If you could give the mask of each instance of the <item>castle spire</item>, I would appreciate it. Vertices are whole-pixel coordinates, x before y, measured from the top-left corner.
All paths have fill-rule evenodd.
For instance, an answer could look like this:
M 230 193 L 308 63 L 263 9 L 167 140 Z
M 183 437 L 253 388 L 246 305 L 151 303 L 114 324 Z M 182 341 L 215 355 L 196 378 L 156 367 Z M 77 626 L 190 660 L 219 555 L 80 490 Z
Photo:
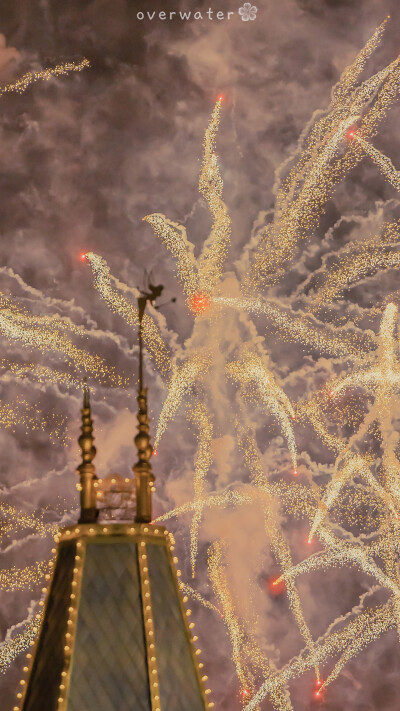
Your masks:
M 149 421 L 147 409 L 147 389 L 143 385 L 143 349 L 142 326 L 144 313 L 148 295 L 143 295 L 138 299 L 139 315 L 139 382 L 137 402 L 138 402 L 138 432 L 135 438 L 135 442 L 138 453 L 138 460 L 133 467 L 136 479 L 136 511 L 135 522 L 150 522 L 152 518 L 152 498 L 151 493 L 155 478 L 152 471 L 150 461 L 153 451 L 150 441 L 149 430 Z
M 98 512 L 96 506 L 96 495 L 94 483 L 97 478 L 94 466 L 92 462 L 96 454 L 96 448 L 94 447 L 93 426 L 93 422 L 91 418 L 90 395 L 89 388 L 84 378 L 82 417 L 81 434 L 78 440 L 82 455 L 82 462 L 77 469 L 80 479 L 80 486 L 79 484 L 81 509 L 79 523 L 91 523 L 97 521 Z

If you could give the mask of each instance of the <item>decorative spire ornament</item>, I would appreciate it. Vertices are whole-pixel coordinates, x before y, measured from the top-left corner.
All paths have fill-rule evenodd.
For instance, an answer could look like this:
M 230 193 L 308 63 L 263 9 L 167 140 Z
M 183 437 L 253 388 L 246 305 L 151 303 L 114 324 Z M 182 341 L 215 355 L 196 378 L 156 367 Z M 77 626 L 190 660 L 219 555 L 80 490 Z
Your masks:
M 82 455 L 82 462 L 77 469 L 80 478 L 80 482 L 79 486 L 81 510 L 79 523 L 91 523 L 96 522 L 98 515 L 98 511 L 96 507 L 96 493 L 94 484 L 97 479 L 94 466 L 92 462 L 96 454 L 96 448 L 94 447 L 93 426 L 93 421 L 91 418 L 90 395 L 89 388 L 84 378 L 82 417 L 81 434 L 78 440 Z
M 147 409 L 147 389 L 143 385 L 143 348 L 142 325 L 145 308 L 148 300 L 152 301 L 156 297 L 149 294 L 145 293 L 138 299 L 139 323 L 139 385 L 137 401 L 138 403 L 138 432 L 135 438 L 135 443 L 138 453 L 138 460 L 133 467 L 136 479 L 136 511 L 135 522 L 150 522 L 152 518 L 152 499 L 151 495 L 155 479 L 151 466 L 150 461 L 153 451 L 150 441 L 149 430 L 149 419 Z

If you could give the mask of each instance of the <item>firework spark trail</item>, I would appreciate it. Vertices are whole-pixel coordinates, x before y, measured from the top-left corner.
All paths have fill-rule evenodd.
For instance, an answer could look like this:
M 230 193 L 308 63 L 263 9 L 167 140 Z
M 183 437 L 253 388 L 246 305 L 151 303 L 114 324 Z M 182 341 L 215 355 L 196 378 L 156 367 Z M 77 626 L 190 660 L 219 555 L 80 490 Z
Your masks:
M 184 582 L 180 579 L 178 584 L 181 592 L 185 595 L 194 599 L 202 604 L 202 606 L 215 612 L 221 617 L 223 617 L 221 610 L 209 601 L 205 599 L 202 595 L 195 590 L 188 584 Z
M 245 462 L 251 473 L 253 483 L 256 489 L 255 497 L 262 502 L 265 531 L 271 543 L 271 547 L 275 558 L 285 573 L 289 572 L 294 567 L 289 547 L 279 525 L 276 512 L 279 507 L 273 495 L 267 478 L 264 473 L 259 451 L 254 436 L 244 431 L 238 423 L 238 431 L 240 446 L 244 455 Z M 290 607 L 300 631 L 308 647 L 312 648 L 314 644 L 311 634 L 305 619 L 300 599 L 294 580 L 288 576 L 286 590 Z M 319 667 L 316 665 L 315 670 L 318 682 L 320 678 Z
M 335 328 L 330 325 L 323 324 L 310 316 L 296 316 L 270 300 L 242 297 L 237 298 L 221 297 L 213 297 L 212 302 L 218 305 L 246 311 L 258 315 L 265 315 L 272 323 L 284 340 L 292 342 L 300 342 L 323 353 L 333 356 L 354 356 L 359 358 L 363 352 L 367 352 L 376 347 L 375 340 L 367 334 L 355 331 L 352 332 L 349 328 Z
M 20 568 L 13 566 L 13 567 L 6 569 L 0 570 L 0 588 L 6 592 L 12 591 L 31 590 L 38 586 L 49 570 L 49 561 L 38 561 L 40 562 Z
M 168 424 L 177 412 L 185 394 L 191 389 L 200 375 L 208 371 L 210 362 L 210 358 L 208 350 L 204 350 L 195 355 L 180 366 L 174 368 L 172 374 L 167 395 L 160 414 L 156 430 L 155 441 L 155 448 L 158 448 L 162 436 L 165 431 Z
M 0 88 L 0 96 L 1 96 L 7 93 L 16 93 L 21 94 L 32 84 L 38 81 L 48 81 L 53 77 L 57 77 L 66 75 L 72 72 L 80 72 L 85 68 L 90 67 L 90 63 L 88 59 L 84 58 L 79 63 L 71 62 L 64 63 L 52 68 L 48 68 L 35 72 L 29 72 L 25 74 L 20 78 L 14 82 Z
M 328 109 L 331 113 L 335 109 L 340 111 L 344 102 L 348 101 L 348 98 L 356 86 L 358 78 L 364 69 L 368 60 L 380 44 L 382 39 L 385 28 L 389 18 L 388 16 L 376 30 L 358 54 L 352 64 L 345 68 L 338 82 L 333 88 L 331 92 L 331 103 Z M 295 153 L 282 163 L 277 172 L 277 184 L 274 189 L 274 193 L 279 195 L 280 176 L 281 172 L 297 157 L 305 163 L 304 151 L 315 145 L 322 138 L 329 128 L 329 112 L 328 117 L 324 116 L 326 112 L 320 110 L 315 112 L 307 124 L 300 137 Z M 287 194 L 289 200 L 292 193 L 288 189 Z M 307 140 L 310 136 L 310 131 L 314 140 Z M 292 184 L 296 185 L 296 180 L 292 180 Z
M 323 529 L 319 534 L 321 541 L 328 545 L 327 549 L 311 556 L 300 563 L 292 567 L 288 572 L 283 574 L 278 578 L 277 583 L 283 581 L 294 579 L 299 575 L 321 569 L 325 570 L 336 565 L 353 564 L 357 565 L 364 573 L 374 577 L 381 586 L 390 590 L 397 596 L 400 592 L 399 581 L 393 581 L 388 575 L 384 573 L 368 554 L 361 547 L 347 544 L 336 539 L 333 545 L 327 529 Z
M 258 661 L 258 667 L 262 666 L 264 675 L 269 677 L 275 670 L 252 639 L 246 633 L 239 622 L 222 558 L 223 558 L 223 545 L 221 541 L 217 541 L 209 548 L 208 565 L 210 579 L 216 596 L 222 607 L 224 618 L 224 622 L 227 627 L 232 647 L 232 657 L 240 683 L 242 698 L 254 692 L 255 684 L 255 675 L 249 667 L 248 660 Z M 271 694 L 271 702 L 276 711 L 293 711 L 290 699 L 284 688 L 284 682 L 275 688 Z M 260 666 L 260 655 L 263 659 Z
M 288 512 L 295 513 L 298 508 L 311 522 L 315 513 L 316 505 L 309 490 L 299 485 L 288 486 L 281 482 L 270 484 L 266 483 L 261 468 L 258 474 L 254 472 L 255 462 L 252 449 L 248 448 L 249 463 L 252 467 L 260 488 L 247 488 L 246 492 L 240 491 L 227 491 L 220 494 L 211 494 L 204 499 L 203 507 L 220 507 L 224 508 L 228 505 L 240 506 L 255 503 L 265 512 L 265 527 L 272 544 L 274 555 L 284 571 L 277 581 L 285 580 L 290 605 L 300 630 L 306 642 L 308 650 L 312 650 L 316 644 L 312 639 L 302 612 L 300 599 L 294 584 L 297 576 L 314 570 L 325 569 L 339 565 L 355 565 L 366 574 L 375 578 L 380 586 L 389 589 L 397 599 L 400 592 L 399 581 L 393 580 L 379 568 L 373 559 L 374 555 L 382 554 L 382 547 L 371 546 L 370 551 L 366 551 L 356 545 L 350 544 L 334 536 L 328 528 L 320 525 L 317 534 L 326 549 L 310 557 L 293 567 L 290 551 L 284 538 L 280 536 L 278 528 L 274 524 L 275 506 L 271 506 L 271 496 L 277 496 Z M 159 517 L 156 521 L 162 521 L 197 509 L 199 502 L 189 502 Z M 320 679 L 318 664 L 324 660 L 316 654 L 314 666 L 317 678 Z M 241 662 L 245 674 L 247 667 L 242 658 Z M 260 483 L 264 479 L 264 486 Z
M 143 220 L 149 223 L 153 227 L 154 232 L 165 244 L 177 261 L 177 268 L 179 277 L 183 287 L 184 292 L 189 296 L 195 294 L 199 288 L 197 272 L 197 262 L 194 255 L 194 245 L 188 240 L 185 227 L 168 219 L 163 215 L 154 213 L 143 218 Z
M 139 326 L 138 308 L 122 296 L 117 289 L 112 286 L 113 277 L 111 276 L 109 267 L 104 259 L 93 252 L 89 252 L 84 255 L 89 262 L 93 272 L 95 280 L 95 285 L 104 300 L 114 312 L 119 314 L 130 325 L 135 327 Z M 171 369 L 170 356 L 159 331 L 154 321 L 148 314 L 144 314 L 143 321 L 143 339 L 150 353 L 153 357 L 158 367 L 162 374 L 167 375 Z
M 390 159 L 356 132 L 355 131 L 352 135 L 353 140 L 357 141 L 378 167 L 391 184 L 396 190 L 400 191 L 400 172 L 398 172 Z
M 382 39 L 389 17 L 387 17 L 378 27 L 362 49 L 360 51 L 352 64 L 345 68 L 341 76 L 339 81 L 332 91 L 331 100 L 332 98 L 332 104 L 336 104 L 340 105 L 344 99 L 354 87 L 360 74 L 364 70 L 367 61 L 379 45 Z
M 309 536 L 311 540 L 332 507 L 343 487 L 356 476 L 364 479 L 376 494 L 383 500 L 394 515 L 396 514 L 396 509 L 384 487 L 380 485 L 373 475 L 369 468 L 372 463 L 372 458 L 367 457 L 349 452 L 345 452 L 343 457 L 337 459 L 333 473 L 332 478 L 327 487 L 326 492 L 319 506 L 312 524 Z
M 38 316 L 25 313 L 9 303 L 8 299 L 0 298 L 0 332 L 10 341 L 22 341 L 26 346 L 37 349 L 43 352 L 51 351 L 68 357 L 77 368 L 82 372 L 92 373 L 99 378 L 112 378 L 116 377 L 113 367 L 107 365 L 100 356 L 93 355 L 84 350 L 77 347 L 66 333 L 69 331 L 82 336 L 83 329 L 57 316 Z
M 8 373 L 12 374 L 15 378 L 23 380 L 35 381 L 39 383 L 48 383 L 61 384 L 78 388 L 82 388 L 82 380 L 67 372 L 31 362 L 23 364 L 17 363 L 2 359 L 0 362 L 0 367 L 4 369 L 3 376 L 7 375 Z M 119 383 L 117 375 L 117 380 L 110 383 L 110 386 L 119 387 L 123 384 L 123 378 Z M 91 391 L 95 391 L 95 387 L 91 384 Z
M 6 637 L 5 641 L 0 644 L 0 673 L 4 673 L 10 665 L 18 656 L 21 652 L 25 650 L 34 643 L 38 631 L 42 622 L 43 613 L 39 612 L 29 618 L 22 632 L 10 638 Z
M 0 423 L 5 429 L 9 429 L 15 431 L 22 426 L 27 430 L 34 432 L 43 431 L 47 431 L 50 437 L 62 440 L 64 436 L 63 432 L 67 421 L 65 417 L 56 413 L 45 415 L 37 405 L 31 405 L 23 397 L 17 397 L 12 406 L 6 403 L 0 403 Z
M 17 532 L 31 530 L 40 536 L 45 537 L 50 534 L 54 535 L 58 529 L 57 525 L 53 523 L 44 523 L 43 518 L 43 514 L 39 515 L 26 513 L 20 510 L 15 507 L 4 502 L 0 502 L 0 519 L 1 523 L 0 530 L 0 542 L 2 543 L 12 535 L 14 537 Z
M 359 654 L 369 643 L 373 641 L 384 632 L 394 626 L 395 618 L 398 620 L 398 612 L 396 608 L 398 604 L 395 599 L 392 603 L 391 620 L 388 619 L 387 610 L 385 614 L 377 615 L 376 619 L 372 619 L 368 616 L 362 620 L 365 623 L 357 629 L 358 634 L 349 643 L 338 660 L 330 674 L 324 682 L 321 688 L 325 688 L 335 680 L 348 661 Z
M 317 661 L 321 662 L 353 646 L 353 654 L 358 653 L 363 648 L 394 626 L 395 622 L 393 614 L 393 605 L 390 600 L 387 604 L 373 609 L 369 609 L 360 614 L 343 629 L 336 632 L 332 632 L 318 640 L 314 651 L 311 655 L 308 650 L 304 650 L 272 678 L 266 680 L 243 711 L 254 711 L 263 700 L 284 682 L 299 677 L 314 666 Z
M 178 273 L 185 292 L 189 297 L 194 297 L 197 292 L 203 295 L 211 293 L 216 287 L 222 275 L 223 264 L 225 260 L 230 237 L 230 227 L 231 223 L 226 206 L 222 198 L 223 184 L 215 151 L 216 136 L 219 125 L 222 99 L 219 99 L 216 103 L 204 137 L 203 148 L 203 160 L 199 180 L 199 190 L 206 202 L 213 217 L 213 223 L 209 237 L 205 241 L 198 259 L 194 255 L 194 245 L 188 240 L 185 228 L 177 223 L 170 220 L 163 215 L 155 213 L 144 218 L 153 228 L 154 232 L 165 244 L 177 261 Z
M 400 374 L 395 357 L 396 344 L 393 334 L 398 310 L 394 304 L 388 304 L 384 312 L 381 323 L 377 356 L 377 364 L 360 371 L 356 371 L 332 386 L 331 395 L 336 396 L 344 390 L 350 387 L 362 387 L 375 396 L 375 402 L 362 424 L 344 447 L 340 447 L 341 451 L 337 460 L 331 481 L 324 497 L 320 504 L 311 528 L 310 539 L 314 535 L 325 516 L 335 501 L 346 482 L 355 475 L 363 476 L 379 496 L 386 497 L 389 508 L 396 515 L 396 508 L 393 498 L 393 491 L 382 489 L 371 473 L 364 458 L 352 455 L 350 450 L 356 441 L 361 441 L 376 420 L 382 431 L 386 429 L 382 424 L 388 413 L 392 411 L 391 402 L 394 390 L 398 390 L 400 385 Z M 395 495 L 399 496 L 395 488 Z
M 398 237 L 400 223 L 396 222 L 384 225 L 382 236 L 351 243 L 339 254 L 337 263 L 324 272 L 324 280 L 322 286 L 317 286 L 316 294 L 312 296 L 311 310 L 316 311 L 331 303 L 346 290 L 350 288 L 365 277 L 375 274 L 378 270 L 394 268 L 400 266 L 400 245 Z
M 204 138 L 203 149 L 203 161 L 199 181 L 199 190 L 205 199 L 214 219 L 210 235 L 204 243 L 198 262 L 199 284 L 201 292 L 210 293 L 215 289 L 222 275 L 222 271 L 230 239 L 230 227 L 231 223 L 226 206 L 222 199 L 223 183 L 218 164 L 215 148 L 216 136 L 219 124 L 222 100 L 220 98 L 216 103 Z
M 275 216 L 273 222 L 260 233 L 260 241 L 251 275 L 246 288 L 254 289 L 259 284 L 274 284 L 280 278 L 282 267 L 295 253 L 299 240 L 304 239 L 315 229 L 328 199 L 335 187 L 345 174 L 361 160 L 363 153 L 361 146 L 353 142 L 348 142 L 347 151 L 343 156 L 337 155 L 335 150 L 324 150 L 327 142 L 339 149 L 339 141 L 332 140 L 351 117 L 361 116 L 358 132 L 365 137 L 374 135 L 378 123 L 385 115 L 390 105 L 396 97 L 400 68 L 398 59 L 353 90 L 352 84 L 361 71 L 362 63 L 357 58 L 350 73 L 354 76 L 349 82 L 349 71 L 339 82 L 332 102 L 325 116 L 314 124 L 308 136 L 304 135 L 300 138 L 301 151 L 300 156 L 288 175 L 277 189 Z M 379 45 L 381 33 L 376 33 L 369 47 Z M 320 168 L 318 175 L 314 169 L 317 160 Z
M 241 657 L 241 648 L 243 644 L 244 633 L 240 628 L 238 620 L 234 610 L 234 605 L 231 596 L 227 579 L 222 564 L 222 555 L 221 542 L 216 541 L 209 549 L 208 564 L 209 575 L 215 594 L 221 605 L 224 617 L 224 621 L 227 626 L 232 646 L 232 658 L 235 665 L 237 674 L 242 688 L 253 687 L 254 681 L 247 671 L 243 664 Z
M 292 422 L 295 416 L 294 411 L 289 399 L 283 391 L 277 384 L 271 373 L 260 360 L 259 356 L 249 353 L 241 360 L 227 364 L 227 371 L 233 378 L 241 383 L 246 396 L 256 401 L 261 401 L 265 407 L 267 412 L 272 414 L 276 418 L 287 441 L 288 448 L 292 458 L 293 465 L 295 470 L 297 469 L 297 454 Z M 252 385 L 254 386 L 254 391 L 250 390 Z
M 201 521 L 203 508 L 202 500 L 205 493 L 205 478 L 212 462 L 212 448 L 213 427 L 207 409 L 204 404 L 199 401 L 189 411 L 189 421 L 198 429 L 198 445 L 194 462 L 194 501 L 197 505 L 192 518 L 190 533 L 190 556 L 192 571 L 192 577 L 195 578 L 195 571 L 198 548 L 198 536 L 199 526 Z
M 400 592 L 400 587 L 385 574 L 373 560 L 373 556 L 382 552 L 379 548 L 371 548 L 370 553 L 355 545 L 351 545 L 333 535 L 327 527 L 321 525 L 316 533 L 327 549 L 306 559 L 296 566 L 291 565 L 291 559 L 286 554 L 284 550 L 279 550 L 275 535 L 271 528 L 266 529 L 275 547 L 274 552 L 283 569 L 288 571 L 278 578 L 277 582 L 286 578 L 290 581 L 299 575 L 315 569 L 327 568 L 340 564 L 354 564 L 367 574 L 376 578 L 380 585 L 389 589 L 396 595 Z M 266 503 L 270 495 L 277 496 L 287 512 L 294 514 L 300 513 L 312 522 L 318 502 L 312 501 L 312 494 L 304 487 L 276 482 L 267 486 L 265 491 L 249 487 L 245 492 L 237 490 L 226 491 L 221 494 L 211 494 L 204 498 L 202 507 L 219 507 L 224 508 L 229 505 L 238 506 L 256 503 L 262 510 L 266 510 Z M 158 517 L 155 522 L 164 521 L 196 510 L 199 502 L 190 501 Z M 299 617 L 299 628 L 307 633 Z M 294 600 L 293 610 L 301 603 Z M 274 514 L 272 510 L 272 515 L 267 524 L 269 526 Z M 313 643 L 308 640 L 307 644 L 311 647 Z M 299 606 L 299 614 L 302 614 Z

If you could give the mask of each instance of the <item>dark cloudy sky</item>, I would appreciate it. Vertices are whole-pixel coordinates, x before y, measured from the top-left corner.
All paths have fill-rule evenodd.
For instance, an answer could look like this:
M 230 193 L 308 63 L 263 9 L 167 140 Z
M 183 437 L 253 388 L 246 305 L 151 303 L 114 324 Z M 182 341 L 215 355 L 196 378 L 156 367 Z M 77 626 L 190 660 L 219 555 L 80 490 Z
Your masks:
M 74 75 L 31 86 L 22 96 L 7 94 L 0 98 L 0 289 L 35 313 L 67 316 L 90 331 L 84 346 L 102 355 L 126 376 L 136 372 L 135 333 L 117 316 L 112 314 L 95 290 L 89 267 L 78 260 L 82 251 L 92 250 L 106 258 L 113 274 L 131 286 L 141 285 L 145 268 L 165 285 L 166 300 L 177 296 L 177 303 L 164 308 L 167 327 L 183 343 L 190 333 L 192 321 L 174 272 L 174 261 L 141 218 L 156 211 L 183 222 L 197 247 L 206 236 L 210 220 L 197 192 L 203 134 L 217 95 L 224 94 L 223 114 L 217 142 L 225 188 L 223 193 L 233 221 L 229 269 L 239 259 L 258 217 L 273 207 L 274 173 L 294 149 L 302 129 L 316 109 L 328 106 L 331 86 L 387 14 L 392 16 L 383 44 L 369 64 L 371 74 L 399 54 L 400 6 L 397 0 L 259 0 L 256 20 L 243 23 L 232 0 L 212 3 L 150 0 L 2 0 L 0 8 L 0 85 L 5 85 L 27 72 L 87 56 L 92 67 Z M 79 393 L 65 387 L 17 380 L 4 371 L 1 384 L 3 402 L 13 404 L 21 397 L 45 415 L 53 412 L 66 419 L 64 445 L 48 431 L 28 433 L 23 426 L 0 431 L 0 494 L 4 501 L 26 511 L 44 512 L 48 520 L 72 520 L 76 514 L 75 469 L 79 457 L 74 441 L 78 431 Z M 397 195 L 369 161 L 363 161 L 329 202 L 321 231 L 276 296 L 289 297 L 321 262 L 318 240 L 344 215 L 347 231 L 365 231 L 398 212 Z M 394 711 L 399 707 L 400 652 L 394 632 L 370 647 L 345 670 L 326 695 L 325 710 Z M 132 440 L 134 433 L 134 392 L 96 388 L 93 401 L 100 443 L 96 463 L 101 476 L 115 470 L 128 475 L 134 459 Z M 327 577 L 314 575 L 300 583 L 306 615 L 315 636 L 348 610 L 371 583 L 351 570 L 340 570 Z M 158 513 L 190 498 L 194 443 L 181 418 L 164 442 L 156 464 Z M 218 709 L 239 709 L 238 686 L 224 629 L 209 613 L 194 606 L 207 668 Z M 277 373 L 294 401 L 313 389 L 317 370 L 321 380 L 335 372 L 332 365 L 293 346 L 271 341 L 268 346 Z M 283 600 L 270 600 L 265 592 L 265 630 L 277 664 L 284 663 L 301 648 Z M 226 515 L 227 530 L 243 527 L 242 543 L 236 559 L 238 584 L 251 547 L 264 562 L 259 572 L 260 587 L 273 564 L 248 516 Z M 28 608 L 40 593 L 36 590 L 0 595 L 0 638 L 28 616 Z M 2 566 L 21 566 L 47 556 L 52 543 L 14 533 L 19 542 L 0 553 Z M 220 429 L 214 479 L 217 487 L 247 479 L 233 457 L 230 437 Z M 394 106 L 375 143 L 400 167 L 399 114 Z M 61 367 L 62 359 L 1 340 L 2 358 Z M 0 679 L 1 710 L 13 707 L 21 662 L 20 658 Z M 299 432 L 299 448 L 312 470 L 331 465 L 318 445 Z M 295 711 L 313 710 L 312 675 L 292 684 Z M 287 460 L 284 443 L 276 434 L 264 443 L 266 465 L 277 471 Z M 212 517 L 201 537 L 199 589 L 208 596 L 205 565 L 207 542 L 222 531 Z M 137 19 L 137 12 L 201 10 L 203 20 Z M 184 574 L 189 577 L 187 521 L 170 525 L 181 535 L 179 547 Z M 148 366 L 154 417 L 165 394 L 157 374 Z M 296 557 L 304 557 L 305 523 L 288 532 Z M 394 274 L 389 285 L 373 284 L 358 293 L 360 303 L 393 288 Z M 207 8 L 225 13 L 223 21 L 206 17 Z M 343 237 L 339 229 L 329 248 Z

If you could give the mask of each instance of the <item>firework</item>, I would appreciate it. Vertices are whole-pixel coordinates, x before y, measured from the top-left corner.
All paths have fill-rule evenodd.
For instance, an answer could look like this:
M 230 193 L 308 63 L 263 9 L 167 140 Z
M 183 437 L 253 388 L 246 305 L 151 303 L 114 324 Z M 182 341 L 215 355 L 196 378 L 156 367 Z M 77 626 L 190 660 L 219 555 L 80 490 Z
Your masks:
M 90 67 L 90 62 L 85 58 L 78 63 L 72 62 L 63 63 L 53 68 L 48 68 L 35 72 L 28 72 L 14 82 L 0 88 L 0 96 L 7 93 L 16 93 L 21 94 L 32 84 L 39 81 L 49 81 L 51 78 L 66 75 L 72 72 L 79 72 L 86 68 Z
M 400 191 L 400 173 L 395 168 L 391 160 L 380 151 L 367 141 L 355 131 L 351 135 L 352 138 L 360 144 L 366 153 L 370 156 L 373 161 L 380 169 L 382 173 L 396 190 Z

